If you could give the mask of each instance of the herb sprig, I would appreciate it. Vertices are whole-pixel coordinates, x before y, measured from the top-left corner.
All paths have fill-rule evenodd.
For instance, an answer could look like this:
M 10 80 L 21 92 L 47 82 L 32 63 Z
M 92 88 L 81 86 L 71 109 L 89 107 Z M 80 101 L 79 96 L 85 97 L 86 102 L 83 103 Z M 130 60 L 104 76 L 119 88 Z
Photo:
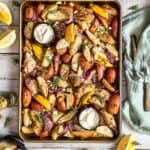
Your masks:
M 133 10 L 134 11 L 138 9 L 140 7 L 138 5 L 134 5 L 128 8 L 129 10 Z
M 5 120 L 4 125 L 4 127 L 7 127 L 9 124 L 11 120 L 10 116 L 9 118 L 8 116 Z

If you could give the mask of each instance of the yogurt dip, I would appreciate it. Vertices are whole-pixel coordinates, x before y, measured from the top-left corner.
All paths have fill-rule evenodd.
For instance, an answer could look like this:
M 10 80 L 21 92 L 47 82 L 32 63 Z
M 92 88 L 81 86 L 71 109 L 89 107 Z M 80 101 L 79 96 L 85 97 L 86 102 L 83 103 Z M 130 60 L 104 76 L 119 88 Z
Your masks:
M 42 44 L 47 44 L 51 42 L 53 40 L 54 36 L 54 31 L 52 27 L 51 26 L 51 25 L 45 23 L 41 23 L 37 25 L 34 29 L 33 34 L 36 41 Z
M 96 128 L 98 126 L 100 119 L 98 112 L 93 108 L 92 107 L 88 107 L 86 108 L 82 111 L 81 112 L 79 116 L 79 122 L 81 126 L 85 129 L 91 130 L 92 129 Z

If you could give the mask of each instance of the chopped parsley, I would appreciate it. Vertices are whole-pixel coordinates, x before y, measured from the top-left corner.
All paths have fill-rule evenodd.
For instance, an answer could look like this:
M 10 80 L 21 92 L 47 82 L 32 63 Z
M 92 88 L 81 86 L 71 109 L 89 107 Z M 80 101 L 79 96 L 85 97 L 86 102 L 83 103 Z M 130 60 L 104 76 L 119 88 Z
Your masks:
M 58 87 L 59 82 L 60 78 L 58 76 L 54 76 L 53 79 L 52 83 L 53 87 L 56 87 L 54 88 Z
M 99 94 L 99 100 L 101 104 L 104 104 L 105 103 L 105 99 L 101 96 Z
M 97 32 L 103 33 L 107 33 L 108 32 L 105 27 L 101 26 L 99 26 L 96 31 Z
M 49 56 L 45 56 L 46 60 L 50 63 L 51 63 L 53 59 L 51 59 L 53 58 Z
M 138 5 L 134 5 L 128 8 L 130 10 L 137 10 L 139 8 Z
M 132 144 L 133 145 L 142 145 L 137 141 L 133 141 Z
M 42 124 L 43 124 L 43 121 L 40 114 L 36 114 L 36 118 L 38 121 L 39 122 Z

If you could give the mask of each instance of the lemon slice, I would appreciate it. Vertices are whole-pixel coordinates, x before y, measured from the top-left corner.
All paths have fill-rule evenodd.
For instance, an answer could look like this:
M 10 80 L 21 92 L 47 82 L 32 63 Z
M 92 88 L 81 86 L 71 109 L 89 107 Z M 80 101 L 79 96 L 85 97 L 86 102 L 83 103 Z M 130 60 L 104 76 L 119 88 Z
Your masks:
M 6 31 L 1 34 L 0 35 L 0 50 L 2 48 L 6 48 L 10 46 L 15 42 L 16 38 L 16 34 L 15 30 L 10 30 Z
M 1 2 L 0 3 L 0 21 L 5 24 L 8 25 L 10 25 L 12 22 L 12 16 L 10 11 L 6 4 L 5 4 Z
M 134 146 L 133 142 L 135 141 L 132 135 L 126 135 L 122 137 L 117 147 L 117 150 L 134 150 Z

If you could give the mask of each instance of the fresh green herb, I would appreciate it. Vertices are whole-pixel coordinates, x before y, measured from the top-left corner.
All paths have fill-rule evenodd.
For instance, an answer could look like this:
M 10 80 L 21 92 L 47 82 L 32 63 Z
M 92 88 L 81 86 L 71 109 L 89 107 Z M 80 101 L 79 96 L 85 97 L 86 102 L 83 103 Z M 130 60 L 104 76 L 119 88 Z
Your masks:
M 130 10 L 137 10 L 139 8 L 138 5 L 134 5 L 128 8 Z
M 75 111 L 77 110 L 77 106 L 73 106 L 69 109 Z
M 13 61 L 15 64 L 19 64 L 19 58 L 14 58 Z
M 12 3 L 14 6 L 19 7 L 20 7 L 20 3 L 16 0 L 13 0 Z
M 81 45 L 81 49 L 85 49 L 87 45 L 88 44 L 84 43 Z
M 10 116 L 9 118 L 8 116 L 5 120 L 4 125 L 4 127 L 7 127 L 9 124 L 11 120 Z
M 36 114 L 36 118 L 38 121 L 39 122 L 42 124 L 43 124 L 43 121 L 40 115 L 41 114 Z
M 51 14 L 56 14 L 56 11 L 54 10 L 52 11 L 48 12 Z
M 133 145 L 142 145 L 137 141 L 133 141 L 132 144 Z
M 52 62 L 52 57 L 48 56 L 45 56 L 46 60 L 50 63 Z
M 105 27 L 101 26 L 99 26 L 96 31 L 102 33 L 107 33 L 107 31 Z
M 105 101 L 103 97 L 99 95 L 99 100 L 102 105 L 103 103 L 104 105 Z
M 60 78 L 58 76 L 54 76 L 52 83 L 53 87 L 56 87 L 54 88 L 58 87 L 59 82 Z

